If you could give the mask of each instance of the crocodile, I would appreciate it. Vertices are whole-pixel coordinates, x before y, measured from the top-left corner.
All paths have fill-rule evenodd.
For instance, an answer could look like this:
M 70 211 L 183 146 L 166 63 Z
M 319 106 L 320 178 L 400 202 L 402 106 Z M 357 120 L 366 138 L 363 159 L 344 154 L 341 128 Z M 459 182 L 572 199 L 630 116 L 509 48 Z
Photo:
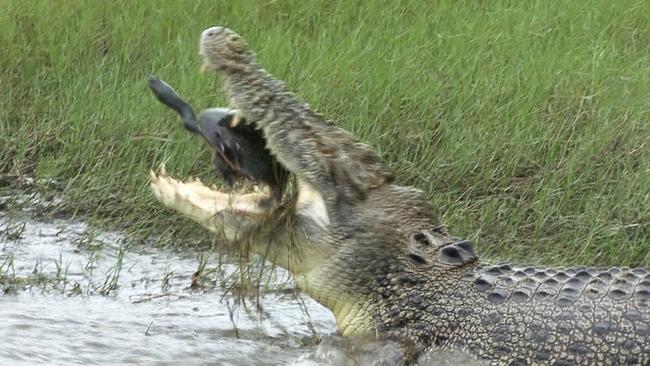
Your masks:
M 159 201 L 222 237 L 223 241 L 235 247 L 245 242 L 252 251 L 289 270 L 300 289 L 333 312 L 340 335 L 352 337 L 376 337 L 397 341 L 403 350 L 402 364 L 408 364 L 424 358 L 434 350 L 460 350 L 494 365 L 541 365 L 650 364 L 650 268 L 557 268 L 485 263 L 479 260 L 470 242 L 452 235 L 440 221 L 422 190 L 393 183 L 391 171 L 372 149 L 310 108 L 257 62 L 255 54 L 239 34 L 227 28 L 215 26 L 202 31 L 199 50 L 204 62 L 203 70 L 221 73 L 232 107 L 262 130 L 269 149 L 275 157 L 296 179 L 297 191 L 286 198 L 287 204 L 271 207 L 259 206 L 266 194 L 243 192 L 228 194 L 206 187 L 199 181 L 181 182 L 163 171 L 151 174 L 151 187 Z

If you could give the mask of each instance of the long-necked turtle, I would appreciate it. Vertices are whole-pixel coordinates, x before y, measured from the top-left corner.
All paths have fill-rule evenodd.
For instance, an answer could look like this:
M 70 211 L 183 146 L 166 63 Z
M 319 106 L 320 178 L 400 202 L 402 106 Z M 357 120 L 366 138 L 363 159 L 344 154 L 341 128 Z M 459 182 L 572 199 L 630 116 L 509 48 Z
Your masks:
M 197 120 L 192 107 L 180 97 L 172 87 L 162 80 L 155 76 L 149 76 L 149 86 L 158 100 L 178 113 L 182 119 L 184 127 L 190 132 L 201 135 L 213 151 L 213 164 L 222 177 L 226 184 L 232 186 L 239 177 L 244 177 L 268 185 L 271 189 L 276 200 L 280 200 L 288 175 L 287 171 L 277 163 L 266 147 L 266 142 L 261 132 L 250 125 L 242 118 L 238 118 L 235 110 L 223 108 L 212 108 L 201 111 Z

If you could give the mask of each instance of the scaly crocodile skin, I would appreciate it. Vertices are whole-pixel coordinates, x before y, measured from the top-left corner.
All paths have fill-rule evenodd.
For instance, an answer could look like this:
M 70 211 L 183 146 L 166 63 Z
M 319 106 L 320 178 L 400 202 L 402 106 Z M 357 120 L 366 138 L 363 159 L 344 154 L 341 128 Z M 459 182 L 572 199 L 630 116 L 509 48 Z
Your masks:
M 322 197 L 325 213 L 316 213 L 318 204 L 296 208 L 298 226 L 290 228 L 300 233 L 303 250 L 329 254 L 311 262 L 311 268 L 302 268 L 297 279 L 305 291 L 333 311 L 342 334 L 373 334 L 397 339 L 404 348 L 409 360 L 414 360 L 431 348 L 461 349 L 495 364 L 528 365 L 650 364 L 650 272 L 646 269 L 612 268 L 608 269 L 513 267 L 506 265 L 487 267 L 479 264 L 470 243 L 450 236 L 437 223 L 427 198 L 419 190 L 390 184 L 391 173 L 370 147 L 359 142 L 350 134 L 326 121 L 287 90 L 282 82 L 272 77 L 257 64 L 255 55 L 237 33 L 222 27 L 212 27 L 203 32 L 200 45 L 206 68 L 223 73 L 227 92 L 234 106 L 263 131 L 269 148 L 285 168 L 297 176 L 301 191 L 308 187 L 316 203 Z
M 477 264 L 462 265 L 458 270 L 449 269 L 441 270 L 439 264 L 442 250 L 447 250 L 448 259 L 466 257 L 471 259 L 471 247 L 462 241 L 444 246 L 434 253 L 427 253 L 426 248 L 422 248 L 413 270 L 395 273 L 395 268 L 383 268 L 371 287 L 376 302 L 381 305 L 376 317 L 381 330 L 402 339 L 411 339 L 417 348 L 431 347 L 461 349 L 497 364 L 527 365 L 532 364 L 569 365 L 634 365 L 650 363 L 650 270 L 646 268 L 575 268 L 559 269 L 540 267 L 521 267 L 508 265 L 484 266 Z

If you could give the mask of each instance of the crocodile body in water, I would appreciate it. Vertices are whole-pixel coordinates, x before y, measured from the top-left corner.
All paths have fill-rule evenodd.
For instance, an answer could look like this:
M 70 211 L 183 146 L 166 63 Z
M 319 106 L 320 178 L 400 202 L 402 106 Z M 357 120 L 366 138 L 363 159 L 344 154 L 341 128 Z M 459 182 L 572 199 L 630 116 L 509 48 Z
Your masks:
M 650 270 L 641 268 L 560 269 L 503 265 L 492 266 L 479 263 L 469 242 L 450 235 L 435 216 L 429 202 L 420 190 L 391 183 L 390 171 L 369 147 L 315 113 L 257 64 L 253 53 L 239 35 L 226 28 L 212 27 L 201 35 L 201 53 L 205 60 L 204 68 L 222 73 L 233 107 L 263 131 L 268 147 L 282 165 L 296 177 L 298 190 L 290 202 L 278 206 L 262 207 L 263 193 L 227 194 L 206 187 L 197 181 L 183 183 L 163 173 L 151 175 L 153 192 L 165 205 L 189 217 L 234 245 L 245 242 L 245 246 L 291 271 L 301 289 L 333 311 L 341 335 L 384 337 L 397 340 L 403 347 L 405 364 L 417 359 L 432 349 L 460 349 L 495 364 L 532 365 L 650 364 Z

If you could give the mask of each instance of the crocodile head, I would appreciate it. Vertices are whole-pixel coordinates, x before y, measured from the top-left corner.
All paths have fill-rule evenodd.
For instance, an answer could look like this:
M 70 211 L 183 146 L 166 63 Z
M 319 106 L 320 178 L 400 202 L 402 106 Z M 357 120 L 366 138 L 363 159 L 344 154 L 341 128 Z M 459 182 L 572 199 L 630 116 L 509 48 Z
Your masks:
M 151 172 L 151 186 L 156 197 L 166 206 L 188 217 L 219 236 L 229 248 L 253 250 L 251 254 L 257 254 L 288 270 L 302 290 L 334 313 L 340 333 L 344 335 L 373 335 L 379 330 L 402 326 L 390 323 L 394 319 L 392 306 L 410 302 L 408 298 L 432 278 L 446 279 L 438 283 L 443 287 L 456 280 L 463 270 L 475 262 L 476 258 L 469 243 L 450 236 L 432 217 L 431 208 L 420 191 L 411 188 L 389 185 L 376 189 L 361 203 L 348 206 L 342 204 L 340 213 L 328 214 L 322 194 L 304 182 L 298 182 L 299 189 L 291 195 L 285 195 L 282 204 L 265 207 L 264 202 L 270 195 L 259 192 L 224 192 L 215 187 L 207 187 L 197 178 L 184 182 L 169 176 L 163 168 L 159 173 Z
M 237 33 L 227 28 L 217 26 L 206 29 L 201 35 L 199 49 L 199 53 L 204 59 L 204 63 L 202 67 L 202 71 L 221 71 L 226 72 L 239 70 L 243 67 L 255 64 L 255 55 L 249 48 L 244 39 Z

